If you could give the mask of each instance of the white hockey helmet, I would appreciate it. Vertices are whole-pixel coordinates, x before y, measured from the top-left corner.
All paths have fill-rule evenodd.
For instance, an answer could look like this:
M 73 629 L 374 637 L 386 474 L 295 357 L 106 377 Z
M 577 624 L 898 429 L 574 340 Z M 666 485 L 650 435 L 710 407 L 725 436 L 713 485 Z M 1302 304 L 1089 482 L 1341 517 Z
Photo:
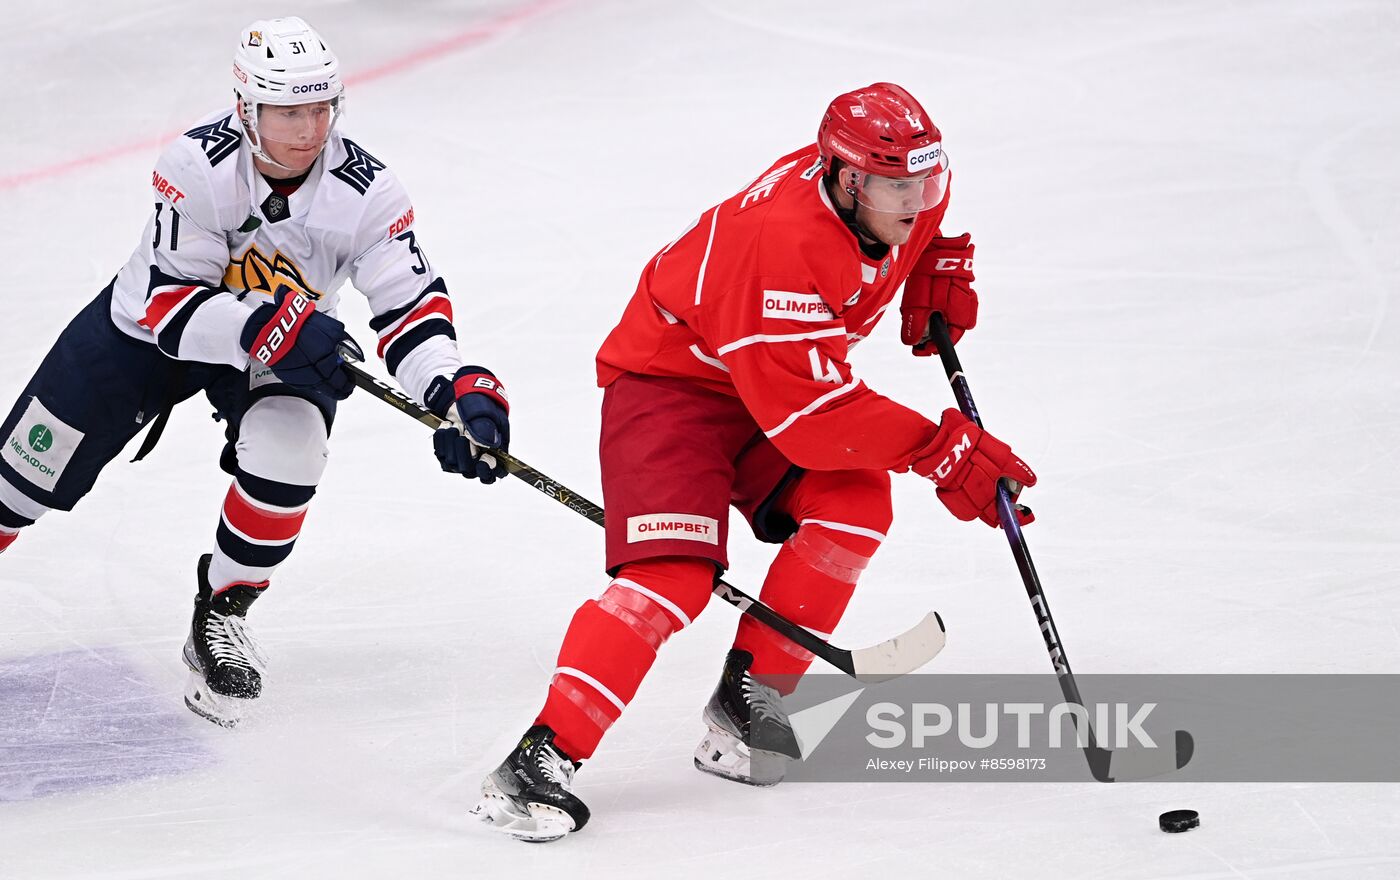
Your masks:
M 254 154 L 265 161 L 279 165 L 264 153 L 258 139 L 258 109 L 261 104 L 294 105 L 330 100 L 338 118 L 343 106 L 344 86 L 339 74 L 339 62 L 316 31 L 298 16 L 255 21 L 242 30 L 233 63 L 234 86 L 241 117 L 254 139 Z

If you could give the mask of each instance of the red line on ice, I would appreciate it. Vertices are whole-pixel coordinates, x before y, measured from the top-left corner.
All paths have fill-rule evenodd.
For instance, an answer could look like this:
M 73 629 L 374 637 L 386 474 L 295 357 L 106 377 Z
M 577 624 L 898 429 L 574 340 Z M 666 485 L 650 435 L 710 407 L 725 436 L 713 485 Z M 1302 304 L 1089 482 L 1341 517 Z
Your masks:
M 534 0 L 518 8 L 504 13 L 461 32 L 427 45 L 345 78 L 346 86 L 363 84 L 398 74 L 433 60 L 483 43 L 513 26 L 539 16 L 564 4 L 568 0 Z M 106 149 L 102 151 L 23 171 L 0 178 L 0 191 L 10 190 L 35 182 L 53 178 L 135 153 L 155 152 L 182 132 L 175 132 Z

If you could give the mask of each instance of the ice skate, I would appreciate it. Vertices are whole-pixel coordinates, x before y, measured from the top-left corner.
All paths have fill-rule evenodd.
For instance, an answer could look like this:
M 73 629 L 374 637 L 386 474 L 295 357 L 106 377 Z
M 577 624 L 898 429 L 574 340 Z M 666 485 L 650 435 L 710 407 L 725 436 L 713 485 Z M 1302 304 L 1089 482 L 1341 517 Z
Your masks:
M 212 557 L 205 553 L 197 565 L 198 589 L 191 629 L 183 650 L 184 661 L 191 671 L 186 689 L 185 703 L 195 713 L 214 723 L 231 728 L 239 723 L 249 702 L 260 695 L 267 659 L 247 631 L 245 618 L 248 609 L 261 593 L 261 587 L 237 583 L 215 596 L 208 582 L 208 572 Z
M 570 787 L 578 764 L 554 744 L 554 732 L 548 727 L 540 725 L 531 728 L 504 762 L 482 782 L 482 800 L 470 811 L 494 830 L 526 842 L 550 842 L 580 829 L 589 821 L 590 811 L 572 792 Z
M 754 678 L 749 671 L 753 658 L 747 651 L 731 650 L 727 657 L 720 681 L 705 708 L 703 715 L 708 730 L 695 751 L 694 762 L 698 770 L 728 779 L 756 786 L 773 786 L 782 780 L 788 760 L 801 758 L 800 747 L 790 725 L 779 692 Z

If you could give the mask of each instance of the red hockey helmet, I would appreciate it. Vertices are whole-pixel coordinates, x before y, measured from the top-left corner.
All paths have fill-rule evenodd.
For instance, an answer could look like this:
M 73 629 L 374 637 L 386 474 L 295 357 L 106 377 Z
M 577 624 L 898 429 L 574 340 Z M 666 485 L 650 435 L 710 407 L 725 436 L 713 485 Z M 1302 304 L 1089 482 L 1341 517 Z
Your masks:
M 880 82 L 837 96 L 827 108 L 818 132 L 818 147 L 824 166 L 830 170 L 837 157 L 860 173 L 851 192 L 859 197 L 867 184 L 882 179 L 918 178 L 928 180 L 917 211 L 935 207 L 946 191 L 947 158 L 942 148 L 941 134 L 919 103 L 908 91 L 892 83 Z M 880 210 L 895 210 L 889 207 L 870 206 Z

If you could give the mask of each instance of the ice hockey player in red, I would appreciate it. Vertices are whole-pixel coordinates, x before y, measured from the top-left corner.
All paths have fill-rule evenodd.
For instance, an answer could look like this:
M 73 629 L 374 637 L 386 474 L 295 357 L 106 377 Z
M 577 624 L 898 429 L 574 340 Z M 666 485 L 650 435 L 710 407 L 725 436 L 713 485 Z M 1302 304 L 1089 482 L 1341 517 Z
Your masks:
M 202 391 L 227 427 L 221 466 L 233 477 L 213 531 L 213 550 L 197 562 L 195 610 L 182 657 L 191 670 L 186 702 L 198 714 L 230 727 L 262 689 L 265 661 L 245 622 L 250 605 L 265 592 L 274 571 L 291 553 L 327 462 L 328 440 L 337 405 L 353 388 L 338 349 L 353 343 L 335 316 L 342 286 L 350 281 L 368 300 L 380 356 L 405 390 L 452 423 L 434 434 L 434 450 L 443 469 L 489 483 L 506 474 L 489 449 L 507 449 L 509 430 L 504 392 L 488 370 L 461 365 L 446 282 L 432 270 L 417 237 L 412 204 L 392 171 L 347 135 L 340 123 L 344 90 L 337 58 L 303 19 L 292 17 L 254 22 L 242 31 L 229 78 L 235 98 L 166 146 L 151 175 L 153 209 L 128 264 L 63 330 L 0 427 L 0 552 L 49 510 L 70 510 L 92 488 L 102 469 L 144 428 L 150 427 L 137 458 L 149 451 L 172 406 Z
M 938 422 L 882 396 L 851 373 L 849 352 L 871 332 L 903 284 L 901 339 L 920 357 L 936 353 L 926 336 L 932 312 L 944 314 L 954 342 L 977 323 L 970 236 L 942 236 L 950 173 L 939 130 L 918 102 L 899 85 L 878 83 L 838 96 L 825 111 L 816 142 L 780 158 L 746 188 L 706 212 L 647 264 L 632 300 L 597 355 L 599 384 L 604 388 L 600 449 L 605 507 L 607 589 L 578 609 L 565 635 L 544 707 L 515 750 L 487 778 L 475 813 L 494 828 L 526 841 L 554 840 L 585 825 L 590 812 L 572 790 L 574 772 L 634 696 L 660 645 L 705 609 L 717 571 L 727 568 L 728 507 L 742 511 L 758 539 L 782 545 L 762 587 L 761 600 L 795 622 L 828 637 L 891 524 L 890 473 L 912 472 L 935 483 L 938 498 L 957 518 L 997 525 L 995 481 L 1008 477 L 1016 491 L 1035 482 L 1034 473 L 1007 446 L 950 408 Z M 777 783 L 782 760 L 751 761 L 752 753 L 800 757 L 777 690 L 759 677 L 801 675 L 814 657 L 745 616 L 703 717 L 708 729 L 694 756 L 699 770 L 756 785 Z

